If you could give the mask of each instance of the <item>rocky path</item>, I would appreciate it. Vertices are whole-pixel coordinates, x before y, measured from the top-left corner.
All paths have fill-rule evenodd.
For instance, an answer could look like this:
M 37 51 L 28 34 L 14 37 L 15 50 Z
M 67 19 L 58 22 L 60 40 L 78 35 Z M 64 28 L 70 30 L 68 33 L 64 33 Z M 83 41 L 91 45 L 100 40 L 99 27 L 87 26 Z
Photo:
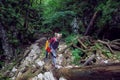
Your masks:
M 55 69 L 51 64 L 51 59 L 49 54 L 49 57 L 46 62 L 45 60 L 44 62 L 45 52 L 44 50 L 41 50 L 41 46 L 38 44 L 41 44 L 37 42 L 33 44 L 25 51 L 24 56 L 24 57 L 19 64 L 19 65 L 14 66 L 14 67 L 11 72 L 10 75 L 11 79 L 14 80 L 55 80 L 57 79 L 53 76 L 53 72 L 51 72 Z M 68 60 L 64 58 L 66 57 L 62 55 L 64 54 L 59 54 L 59 50 L 60 51 L 66 47 L 68 47 L 63 43 L 61 43 L 61 45 L 59 47 L 57 58 L 57 62 L 58 68 L 61 68 L 68 65 L 69 67 L 70 59 Z M 65 79 L 61 77 L 59 80 L 65 80 Z M 70 57 L 71 55 L 69 54 L 65 56 L 69 57 L 68 56 Z M 43 41 L 41 40 L 40 40 L 41 42 Z M 66 53 L 68 52 L 67 50 Z

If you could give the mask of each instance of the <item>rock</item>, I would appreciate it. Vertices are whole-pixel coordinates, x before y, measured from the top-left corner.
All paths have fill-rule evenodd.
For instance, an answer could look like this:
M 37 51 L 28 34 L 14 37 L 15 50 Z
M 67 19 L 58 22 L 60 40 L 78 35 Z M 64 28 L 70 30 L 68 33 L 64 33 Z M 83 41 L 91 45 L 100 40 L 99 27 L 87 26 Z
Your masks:
M 25 66 L 23 67 L 19 70 L 23 73 L 27 71 L 28 69 L 29 68 Z
M 32 48 L 33 51 L 34 49 L 34 53 L 38 53 L 36 54 L 40 53 L 40 48 L 36 43 L 34 46 L 33 44 L 31 48 Z
M 15 77 L 12 77 L 11 80 L 15 80 Z
M 31 79 L 32 80 L 38 80 L 37 76 L 36 76 Z
M 68 80 L 63 77 L 60 77 L 59 80 Z
M 108 63 L 108 60 L 104 60 L 104 63 Z
M 17 76 L 18 77 L 22 75 L 22 72 L 19 72 Z
M 14 67 L 13 66 L 12 72 L 16 72 L 18 70 Z
M 42 66 L 45 64 L 44 61 L 40 61 L 36 62 L 37 64 L 38 65 L 41 67 Z
M 10 72 L 9 75 L 6 76 L 13 77 L 14 77 L 15 73 L 16 72 Z
M 32 61 L 36 59 L 38 55 L 37 54 L 37 53 L 41 53 L 34 50 L 33 48 L 28 56 L 30 59 L 31 61 L 32 59 Z
M 57 64 L 61 65 L 61 64 L 63 60 L 63 54 L 59 54 L 56 60 L 57 62 Z
M 32 60 L 29 56 L 27 57 L 26 57 L 25 61 L 27 61 L 27 63 L 32 62 Z
M 38 43 L 39 48 L 40 47 L 43 47 L 44 46 L 47 39 L 46 37 L 43 37 L 39 39 L 34 43 Z
M 44 71 L 48 71 L 52 69 L 54 67 L 49 63 L 45 64 L 43 67 Z
M 71 65 L 64 67 L 66 68 L 73 68 L 73 66 L 69 66 Z
M 46 60 L 46 62 L 43 61 L 43 54 L 44 53 L 40 54 L 41 51 L 39 45 L 42 45 L 39 43 L 43 42 L 41 43 L 44 44 L 43 41 L 44 39 L 44 43 L 45 42 L 44 38 L 37 41 L 28 48 L 28 49 L 30 49 L 25 51 L 25 55 L 23 59 L 21 61 L 19 67 L 18 65 L 18 69 L 16 69 L 17 67 L 15 68 L 14 66 L 13 69 L 10 71 L 15 73 L 14 77 L 12 73 L 10 74 L 12 75 L 11 79 L 14 80 L 22 76 L 24 75 L 22 74 L 25 74 L 27 70 L 31 70 L 31 72 L 28 72 L 36 75 L 36 76 L 29 79 L 32 80 L 56 80 L 55 77 L 54 77 L 52 72 L 49 72 L 54 69 L 55 69 L 55 67 L 58 69 L 62 67 L 63 66 L 61 66 L 64 59 L 65 59 L 63 54 L 58 54 L 57 61 L 57 66 L 53 67 L 51 59 Z M 68 47 L 64 44 L 59 46 L 59 50 L 62 50 L 66 47 Z M 67 79 L 61 78 L 58 80 L 65 80 Z M 42 72 L 46 72 L 44 74 L 40 73 Z M 67 52 L 69 52 L 68 50 Z M 39 72 L 38 70 L 39 68 Z
M 56 64 L 55 68 L 59 69 L 63 67 L 59 65 L 57 65 Z
M 35 68 L 36 68 L 36 65 L 33 64 L 32 67 Z
M 4 71 L 4 74 L 2 75 L 7 76 L 11 73 L 10 72 L 8 69 L 5 73 Z
M 45 42 L 47 39 L 46 37 L 43 37 L 35 41 L 35 43 Z
M 115 60 L 115 63 L 119 63 L 120 61 L 119 60 Z
M 20 66 L 24 67 L 28 65 L 30 63 L 26 60 L 24 60 L 22 61 Z
M 37 78 L 38 76 L 38 80 L 43 80 L 43 76 L 44 77 L 42 73 L 38 74 Z
M 44 80 L 56 80 L 54 77 L 52 72 L 45 72 L 44 75 Z
M 58 46 L 58 51 L 60 51 L 66 48 L 68 46 L 66 44 L 62 44 Z

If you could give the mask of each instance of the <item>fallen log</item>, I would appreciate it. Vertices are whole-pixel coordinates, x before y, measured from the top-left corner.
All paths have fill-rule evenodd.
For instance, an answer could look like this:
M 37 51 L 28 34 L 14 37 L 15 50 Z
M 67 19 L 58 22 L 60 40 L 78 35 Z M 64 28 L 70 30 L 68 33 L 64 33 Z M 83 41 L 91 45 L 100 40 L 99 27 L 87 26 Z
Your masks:
M 63 77 L 68 80 L 120 80 L 120 63 L 112 63 L 110 64 L 97 65 L 91 66 L 78 67 L 74 68 L 76 67 L 70 68 L 62 68 L 58 70 L 54 71 L 55 73 L 54 75 L 56 78 Z

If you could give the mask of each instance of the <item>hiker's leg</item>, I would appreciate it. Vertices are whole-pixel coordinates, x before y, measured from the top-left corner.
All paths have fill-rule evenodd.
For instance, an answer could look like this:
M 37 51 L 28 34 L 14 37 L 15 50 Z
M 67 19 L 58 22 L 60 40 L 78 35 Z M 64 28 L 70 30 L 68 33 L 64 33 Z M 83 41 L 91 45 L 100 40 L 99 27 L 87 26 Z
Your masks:
M 48 52 L 46 50 L 45 58 L 49 57 L 48 56 Z
M 54 56 L 52 56 L 52 63 L 55 67 L 56 63 L 56 57 Z
M 54 49 L 52 49 L 52 61 L 53 65 L 56 65 L 56 53 Z

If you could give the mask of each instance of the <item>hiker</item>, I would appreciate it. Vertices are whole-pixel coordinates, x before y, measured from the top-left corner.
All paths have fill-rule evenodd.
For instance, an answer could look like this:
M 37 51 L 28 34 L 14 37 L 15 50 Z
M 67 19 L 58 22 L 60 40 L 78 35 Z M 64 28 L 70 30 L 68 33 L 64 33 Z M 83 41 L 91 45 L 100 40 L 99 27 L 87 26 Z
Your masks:
M 46 41 L 46 46 L 45 47 L 46 53 L 46 57 L 45 58 L 49 57 L 48 56 L 48 53 L 51 53 L 52 57 L 52 62 L 53 66 L 57 67 L 56 66 L 56 58 L 57 54 L 56 56 L 56 50 L 58 47 L 60 39 L 62 36 L 62 34 L 56 33 L 55 32 L 55 36 L 52 38 Z

